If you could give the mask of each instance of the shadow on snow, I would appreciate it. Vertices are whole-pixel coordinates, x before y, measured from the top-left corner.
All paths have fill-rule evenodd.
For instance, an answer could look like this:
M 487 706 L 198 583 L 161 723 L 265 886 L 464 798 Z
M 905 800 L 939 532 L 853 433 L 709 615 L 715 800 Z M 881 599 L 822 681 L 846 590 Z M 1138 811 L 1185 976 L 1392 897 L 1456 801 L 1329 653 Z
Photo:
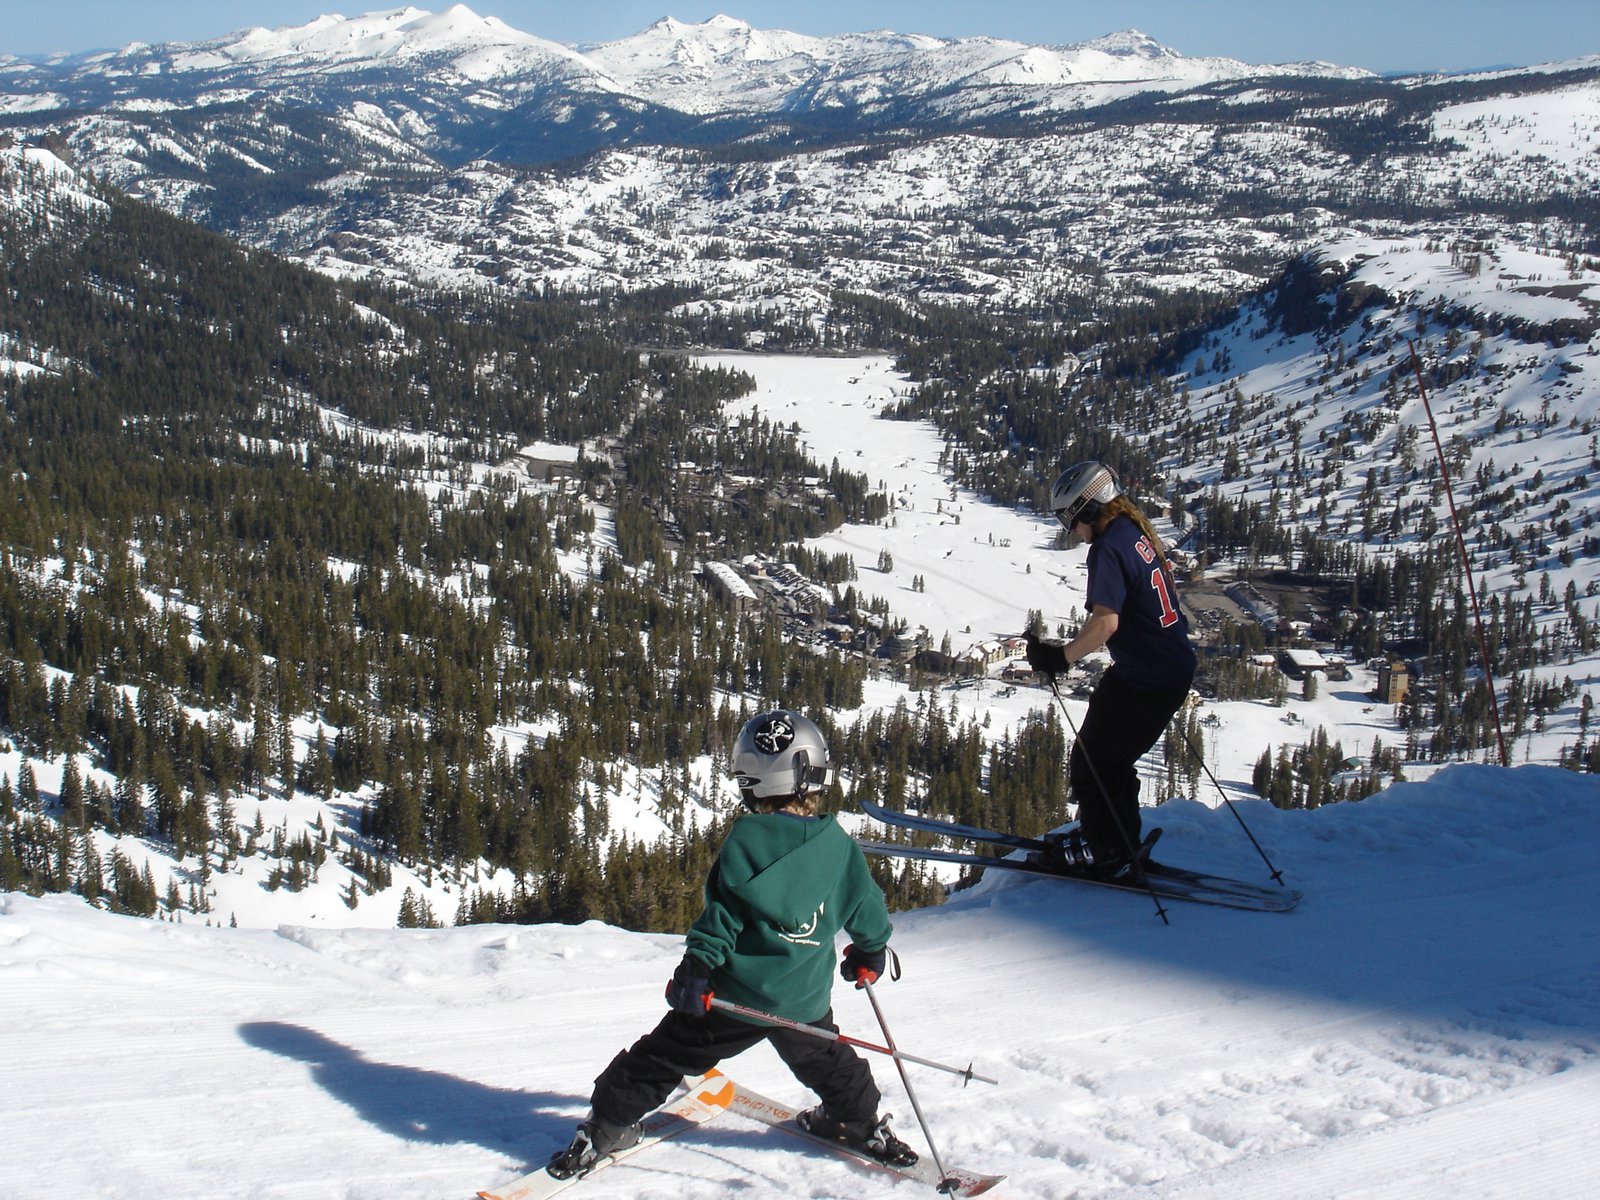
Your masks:
M 280 1022 L 250 1022 L 239 1026 L 240 1037 L 249 1045 L 307 1064 L 317 1085 L 374 1126 L 400 1139 L 437 1144 L 473 1143 L 515 1157 L 543 1161 L 553 1144 L 566 1142 L 577 1122 L 573 1112 L 587 1107 L 587 1097 L 548 1092 L 501 1089 L 425 1069 L 372 1061 L 358 1051 L 309 1028 Z
M 1600 907 L 1595 864 L 1600 857 L 1600 781 L 1550 767 L 1503 768 L 1467 765 L 1449 768 L 1428 782 L 1398 785 L 1365 801 L 1287 813 L 1255 800 L 1237 806 L 1288 885 L 1305 893 L 1292 913 L 1245 912 L 1165 900 L 1170 925 L 1163 925 L 1149 896 L 992 870 L 977 889 L 954 893 L 946 906 L 914 915 L 919 932 L 929 933 L 940 919 L 997 908 L 1010 928 L 1060 940 L 1067 956 L 1076 942 L 1091 962 L 1107 953 L 1149 968 L 1154 989 L 1174 972 L 1227 989 L 1273 992 L 1347 1007 L 1511 1024 L 1530 1036 L 1600 1035 Z M 1230 812 L 1176 799 L 1143 812 L 1145 826 L 1165 829 L 1154 856 L 1164 862 L 1268 884 L 1270 874 Z

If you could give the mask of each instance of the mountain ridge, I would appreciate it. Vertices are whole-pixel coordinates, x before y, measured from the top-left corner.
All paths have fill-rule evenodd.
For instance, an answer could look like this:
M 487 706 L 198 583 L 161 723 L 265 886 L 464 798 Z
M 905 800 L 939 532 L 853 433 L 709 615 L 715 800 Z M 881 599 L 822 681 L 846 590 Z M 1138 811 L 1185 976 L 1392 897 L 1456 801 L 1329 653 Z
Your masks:
M 770 117 L 786 112 L 869 108 L 888 97 L 929 103 L 950 89 L 997 88 L 1017 93 L 1008 102 L 1068 112 L 1084 103 L 1083 89 L 1095 85 L 1131 90 L 1186 88 L 1217 80 L 1262 76 L 1371 77 L 1369 72 L 1323 64 L 1256 66 L 1224 58 L 1189 59 L 1133 30 L 1066 47 L 1044 47 L 986 37 L 940 38 L 883 31 L 818 37 L 757 29 L 724 15 L 691 26 L 666 17 L 632 37 L 574 48 L 524 33 L 458 4 L 440 15 L 413 6 L 354 17 L 323 16 L 299 26 L 252 28 L 197 42 L 144 43 L 28 64 L 13 59 L 10 83 L 44 98 L 55 88 L 63 105 L 130 97 L 161 82 L 200 101 L 209 90 L 248 87 L 273 96 L 313 82 L 329 94 L 346 94 L 402 68 L 412 71 L 435 104 L 458 109 L 453 120 L 464 123 L 469 109 L 510 110 L 568 123 L 550 87 L 661 108 L 692 117 L 731 115 Z

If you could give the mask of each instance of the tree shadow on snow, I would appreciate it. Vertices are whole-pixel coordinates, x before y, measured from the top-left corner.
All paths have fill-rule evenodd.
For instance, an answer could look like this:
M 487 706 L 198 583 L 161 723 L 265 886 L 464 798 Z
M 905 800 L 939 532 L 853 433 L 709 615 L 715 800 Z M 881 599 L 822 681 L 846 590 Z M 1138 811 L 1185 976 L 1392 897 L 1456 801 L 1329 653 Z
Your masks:
M 316 1084 L 377 1128 L 403 1140 L 441 1144 L 472 1143 L 515 1157 L 547 1153 L 551 1145 L 566 1141 L 576 1123 L 575 1111 L 586 1108 L 587 1097 L 549 1092 L 502 1089 L 429 1070 L 376 1061 L 313 1030 L 282 1022 L 251 1022 L 239 1026 L 240 1038 L 251 1046 L 306 1063 Z

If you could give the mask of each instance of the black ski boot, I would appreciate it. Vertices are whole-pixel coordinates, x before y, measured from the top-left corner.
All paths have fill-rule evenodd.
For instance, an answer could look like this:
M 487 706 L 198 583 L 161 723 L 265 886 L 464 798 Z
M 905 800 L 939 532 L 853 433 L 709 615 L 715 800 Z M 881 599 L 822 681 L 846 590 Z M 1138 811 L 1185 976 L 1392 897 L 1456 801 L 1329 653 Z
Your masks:
M 1029 855 L 1031 861 L 1063 874 L 1072 874 L 1103 881 L 1137 880 L 1150 865 L 1149 852 L 1162 832 L 1159 827 L 1149 830 L 1140 846 L 1136 861 L 1123 850 L 1094 849 L 1076 828 L 1060 833 L 1044 834 L 1046 849 Z
M 1063 873 L 1083 873 L 1095 863 L 1094 855 L 1079 829 L 1074 828 L 1063 832 L 1046 833 L 1042 838 L 1046 848 L 1030 853 L 1029 860 L 1039 865 Z
M 559 1180 L 587 1174 L 602 1159 L 616 1151 L 627 1149 L 638 1143 L 642 1132 L 640 1123 L 618 1126 L 601 1121 L 591 1116 L 580 1125 L 568 1147 L 553 1155 L 547 1166 L 548 1173 Z
M 889 1126 L 890 1115 L 886 1114 L 873 1123 L 847 1124 L 836 1120 L 827 1113 L 824 1107 L 819 1106 L 799 1113 L 795 1119 L 801 1128 L 816 1136 L 845 1143 L 869 1157 L 893 1167 L 908 1167 L 919 1161 L 916 1152 L 892 1133 Z

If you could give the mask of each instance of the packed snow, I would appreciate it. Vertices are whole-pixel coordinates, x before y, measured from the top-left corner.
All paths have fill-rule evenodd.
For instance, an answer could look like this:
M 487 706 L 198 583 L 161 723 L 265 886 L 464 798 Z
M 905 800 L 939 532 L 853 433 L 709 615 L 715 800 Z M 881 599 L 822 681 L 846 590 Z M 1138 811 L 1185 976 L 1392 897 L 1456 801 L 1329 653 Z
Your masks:
M 995 1088 L 909 1065 L 913 1085 L 943 1160 L 1008 1177 L 993 1196 L 1171 1199 L 1406 1196 L 1416 1200 L 1594 1195 L 1600 1184 L 1600 912 L 1595 903 L 1597 781 L 1551 768 L 1460 766 L 1359 803 L 1286 813 L 1252 801 L 1238 808 L 1278 869 L 1306 898 L 1288 915 L 1173 905 L 1164 926 L 1147 897 L 1046 880 L 991 878 L 939 908 L 898 915 L 894 940 L 905 976 L 878 989 L 892 1034 L 905 1051 L 997 1077 Z M 0 1095 L 0 1193 L 12 1200 L 229 1196 L 465 1199 L 542 1162 L 584 1111 L 591 1078 L 664 1011 L 661 989 L 681 952 L 681 939 L 602 927 L 468 927 L 446 930 L 229 929 L 106 916 L 67 896 L 37 898 L 0 896 L 0 1009 L 9 1084 Z M 924 1192 L 731 1116 L 589 1180 L 578 1193 L 598 1199 L 913 1196 Z M 1179 801 L 1161 808 L 1163 857 L 1265 881 L 1267 873 L 1229 812 Z M 730 1061 L 728 1073 L 769 1094 L 800 1100 L 800 1090 L 767 1047 Z M 887 1059 L 873 1064 L 900 1133 L 925 1149 L 905 1091 Z M 865 998 L 839 985 L 835 1013 L 847 1034 L 882 1042 Z
M 1030 609 L 1039 610 L 1051 624 L 1081 619 L 1086 547 L 1063 553 L 1052 548 L 1060 526 L 1050 515 L 998 506 L 951 482 L 946 446 L 931 423 L 884 420 L 881 412 L 912 389 L 887 357 L 797 358 L 732 354 L 703 356 L 706 365 L 748 372 L 758 381 L 755 393 L 729 406 L 730 417 L 754 411 L 782 427 L 797 426 L 807 454 L 824 468 L 835 462 L 844 470 L 864 474 L 870 487 L 891 497 L 889 520 L 879 525 L 842 527 L 807 544 L 828 555 L 849 554 L 858 567 L 857 591 L 886 600 L 894 615 L 928 631 L 936 647 L 947 635 L 956 654 L 981 641 L 1022 633 Z

